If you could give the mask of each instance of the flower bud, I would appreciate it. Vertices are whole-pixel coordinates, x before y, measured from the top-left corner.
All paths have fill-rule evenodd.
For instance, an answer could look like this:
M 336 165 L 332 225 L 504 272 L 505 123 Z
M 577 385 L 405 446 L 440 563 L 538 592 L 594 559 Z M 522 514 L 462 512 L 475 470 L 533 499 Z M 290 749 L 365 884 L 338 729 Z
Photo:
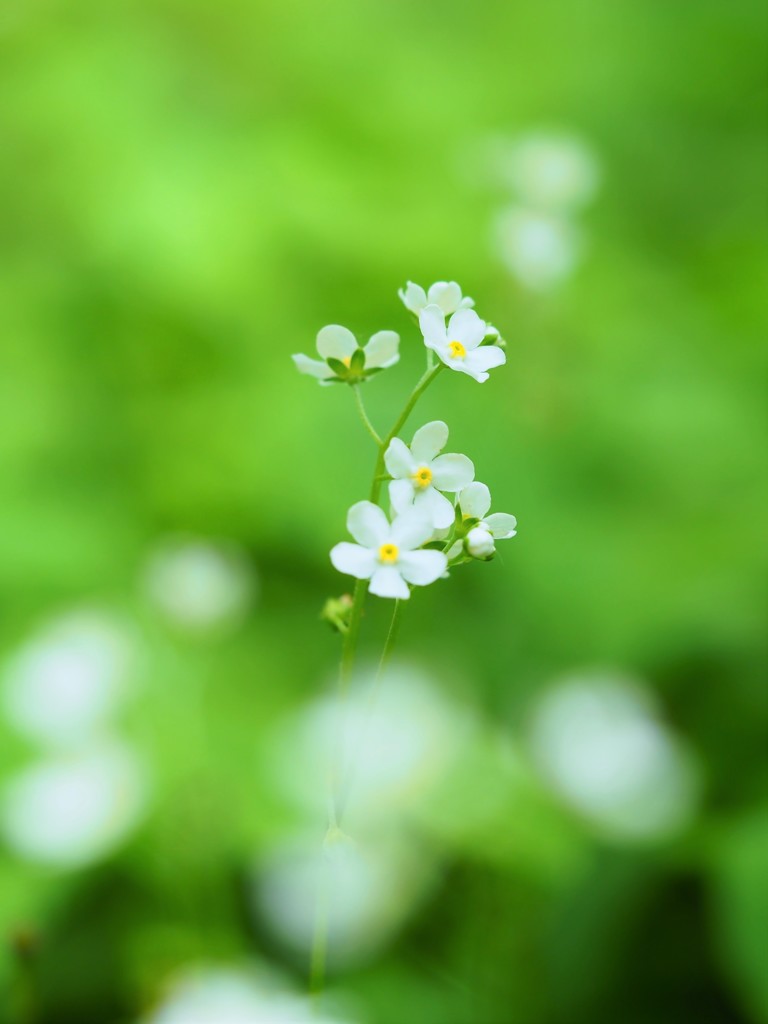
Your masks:
M 493 556 L 495 552 L 495 547 L 494 540 L 490 532 L 483 525 L 478 525 L 468 532 L 465 542 L 466 550 L 472 557 L 480 559 L 487 559 Z

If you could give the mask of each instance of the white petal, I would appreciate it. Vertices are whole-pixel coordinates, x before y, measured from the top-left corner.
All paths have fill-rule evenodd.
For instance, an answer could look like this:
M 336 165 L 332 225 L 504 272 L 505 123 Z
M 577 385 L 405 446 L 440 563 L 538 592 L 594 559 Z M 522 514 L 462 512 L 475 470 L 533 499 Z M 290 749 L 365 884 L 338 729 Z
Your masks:
M 303 373 L 307 374 L 319 379 L 324 380 L 334 376 L 333 372 L 327 364 L 323 361 L 313 359 L 303 354 L 293 354 L 292 358 L 298 370 Z
M 356 541 L 368 548 L 378 547 L 386 541 L 390 527 L 385 513 L 379 506 L 369 501 L 361 501 L 352 506 L 348 511 L 347 520 L 347 529 Z
M 447 340 L 444 316 L 441 308 L 433 303 L 425 307 L 419 315 L 419 324 L 427 346 L 433 348 L 441 346 L 445 347 Z
M 464 360 L 460 358 L 454 358 L 446 344 L 439 346 L 433 346 L 426 342 L 426 346 L 436 352 L 442 363 L 451 369 L 461 371 L 463 367 Z
M 415 494 L 413 485 L 409 479 L 395 479 L 390 482 L 389 487 L 389 492 L 390 502 L 395 513 L 399 515 L 405 512 L 413 506 L 414 498 Z
M 371 593 L 381 597 L 407 599 L 411 596 L 409 589 L 397 568 L 393 566 L 379 566 L 373 574 L 369 588 Z
M 365 363 L 366 368 L 387 367 L 394 365 L 399 360 L 399 335 L 393 331 L 384 330 L 374 334 L 364 348 L 366 358 Z
M 443 529 L 448 527 L 454 522 L 455 512 L 452 502 L 432 487 L 415 494 L 414 508 L 428 516 L 436 529 Z
M 429 288 L 427 297 L 429 304 L 437 304 L 442 310 L 444 314 L 449 315 L 456 311 L 461 304 L 462 294 L 460 286 L 455 282 L 437 282 Z
M 341 360 L 351 356 L 358 346 L 357 342 L 353 334 L 345 327 L 338 325 L 329 325 L 322 328 L 317 335 L 317 350 L 323 358 L 333 358 Z
M 483 520 L 495 539 L 505 539 L 515 536 L 517 523 L 515 516 L 504 513 L 495 513 Z
M 401 555 L 398 561 L 398 567 L 404 578 L 408 583 L 419 586 L 424 586 L 433 582 L 443 574 L 447 567 L 447 559 L 445 553 L 434 550 L 424 550 L 422 551 L 412 551 Z
M 418 429 L 414 435 L 410 448 L 413 458 L 419 465 L 431 462 L 446 445 L 449 433 L 448 426 L 442 421 L 433 421 Z
M 395 544 L 404 552 L 411 551 L 419 547 L 431 539 L 434 529 L 431 517 L 423 512 L 414 508 L 396 517 L 392 524 L 390 536 L 391 541 Z
M 466 487 L 474 478 L 474 465 L 468 457 L 460 454 L 446 454 L 438 457 L 431 465 L 433 486 L 439 490 L 453 492 L 459 491 Z
M 475 304 L 474 299 L 468 296 L 462 298 L 459 308 L 473 308 Z
M 478 519 L 483 519 L 491 505 L 491 497 L 489 489 L 484 483 L 474 482 L 462 489 L 460 496 L 460 505 L 463 514 Z
M 358 545 L 347 542 L 341 542 L 331 550 L 330 555 L 332 563 L 337 570 L 360 579 L 369 579 L 376 569 L 377 562 L 374 552 Z
M 417 468 L 409 450 L 403 441 L 398 438 L 393 438 L 388 447 L 384 457 L 385 465 L 390 475 L 396 479 L 407 478 Z
M 451 363 L 447 363 L 452 368 L 469 376 L 481 383 L 487 381 L 490 375 L 486 372 L 474 370 L 471 365 L 467 365 L 467 359 L 454 361 L 455 365 Z
M 458 341 L 469 351 L 479 346 L 485 336 L 486 326 L 484 321 L 480 319 L 473 309 L 459 309 L 451 318 L 448 325 L 446 336 L 449 341 Z
M 504 364 L 506 361 L 506 354 L 502 349 L 495 345 L 488 345 L 469 352 L 465 358 L 465 364 L 473 374 L 486 371 Z
M 418 315 L 423 308 L 427 305 L 427 297 L 423 288 L 412 282 L 408 281 L 405 290 L 401 289 L 398 292 L 399 297 L 408 310 Z

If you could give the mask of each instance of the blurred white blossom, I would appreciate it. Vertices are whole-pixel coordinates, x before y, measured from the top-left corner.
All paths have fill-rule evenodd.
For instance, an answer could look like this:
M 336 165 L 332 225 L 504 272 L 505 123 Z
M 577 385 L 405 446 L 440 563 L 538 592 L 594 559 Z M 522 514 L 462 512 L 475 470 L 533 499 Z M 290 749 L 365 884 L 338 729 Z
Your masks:
M 298 807 L 310 814 L 325 807 L 329 771 L 332 764 L 337 765 L 345 813 L 357 826 L 414 808 L 443 777 L 461 753 L 475 726 L 471 711 L 452 702 L 420 669 L 395 662 L 384 671 L 373 697 L 374 671 L 359 673 L 345 702 L 330 696 L 317 698 L 289 717 L 276 730 L 270 743 L 271 771 L 275 785 Z
M 513 205 L 502 210 L 496 217 L 494 228 L 495 242 L 500 258 L 510 272 L 524 285 L 534 290 L 545 290 L 557 284 L 571 274 L 580 259 L 583 245 L 582 235 L 578 227 L 566 218 L 517 205 Z
M 3 669 L 2 697 L 6 717 L 14 728 L 29 738 L 45 745 L 72 746 L 84 741 L 107 723 L 117 712 L 128 692 L 130 674 L 136 663 L 137 648 L 133 631 L 122 619 L 103 610 L 84 610 L 69 612 L 51 620 L 31 636 L 9 659 Z
M 236 544 L 180 537 L 166 540 L 152 552 L 145 567 L 144 576 L 145 591 L 156 608 L 173 624 L 191 631 L 204 631 L 238 623 L 247 611 L 254 597 L 256 578 L 245 554 Z
M 342 1024 L 341 1018 L 318 1012 L 307 999 L 276 985 L 272 979 L 241 969 L 222 967 L 188 969 L 172 982 L 169 991 L 158 1007 L 142 1020 L 141 1024 Z
M 529 206 L 552 211 L 570 211 L 585 206 L 594 198 L 600 183 L 601 173 L 597 158 L 584 140 L 574 135 L 542 132 L 533 132 L 508 141 L 505 146 L 497 148 L 496 157 L 498 177 L 511 188 L 520 200 Z
M 663 838 L 684 828 L 694 814 L 697 798 L 697 775 L 692 758 L 681 742 L 660 719 L 649 692 L 638 684 L 611 675 L 570 678 L 548 692 L 537 702 L 532 721 L 533 752 L 544 775 L 567 802 L 609 833 L 628 839 Z
M 555 287 L 571 275 L 583 258 L 586 247 L 586 234 L 579 221 L 579 214 L 597 195 L 603 177 L 599 159 L 586 140 L 573 133 L 536 130 L 514 136 L 494 136 L 476 150 L 474 176 L 496 190 L 502 189 L 509 199 L 492 217 L 492 246 L 510 273 L 527 289 L 543 292 Z
M 71 868 L 85 866 L 104 857 L 117 847 L 138 823 L 146 802 L 146 781 L 142 764 L 130 748 L 113 741 L 103 741 L 76 752 L 62 753 L 37 761 L 10 777 L 0 796 L 0 829 L 7 845 L 23 859 Z
M 434 876 L 434 867 L 431 859 L 396 833 L 381 831 L 359 842 L 341 834 L 322 846 L 315 838 L 307 841 L 289 841 L 278 845 L 255 866 L 254 902 L 257 911 L 278 938 L 297 953 L 304 954 L 311 948 L 319 900 L 327 917 L 330 959 L 338 967 L 362 962 L 382 946 L 402 924 L 427 891 Z

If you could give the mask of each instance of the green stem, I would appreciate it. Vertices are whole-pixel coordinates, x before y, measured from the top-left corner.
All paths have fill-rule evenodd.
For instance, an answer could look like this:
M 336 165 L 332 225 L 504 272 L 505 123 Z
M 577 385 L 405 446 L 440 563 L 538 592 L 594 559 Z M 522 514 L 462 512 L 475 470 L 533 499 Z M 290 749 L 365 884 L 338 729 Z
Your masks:
M 413 389 L 403 409 L 386 437 L 381 440 L 369 421 L 357 388 L 354 388 L 358 410 L 368 431 L 377 443 L 378 452 L 370 490 L 370 501 L 378 503 L 382 484 L 386 479 L 384 457 L 389 444 L 405 423 L 420 397 L 443 367 L 442 362 L 433 367 L 429 367 Z M 357 580 L 354 589 L 352 609 L 347 630 L 343 637 L 339 676 L 340 714 L 349 688 L 353 670 L 363 609 L 368 589 L 368 580 Z M 314 931 L 310 957 L 310 988 L 313 995 L 318 998 L 323 991 L 328 938 L 328 902 L 327 881 L 318 897 Z M 389 630 L 375 679 L 371 702 L 374 698 L 379 680 L 389 658 L 396 638 L 400 611 L 400 601 L 396 601 Z M 329 817 L 330 827 L 337 827 L 343 804 L 333 798 L 338 786 L 338 767 L 331 770 L 331 795 Z
M 327 866 L 324 862 L 321 867 L 322 873 L 317 899 L 313 937 L 310 962 L 310 994 L 315 998 L 319 998 L 323 991 L 326 967 L 328 938 L 328 900 L 329 896 L 328 887 L 329 880 Z
M 381 484 L 385 478 L 384 473 L 384 456 L 390 443 L 405 423 L 420 397 L 441 370 L 444 364 L 439 362 L 436 367 L 428 368 L 415 387 L 394 425 L 381 443 L 373 478 L 370 495 L 370 501 L 378 502 L 381 488 Z
M 378 693 L 382 676 L 391 656 L 398 634 L 402 609 L 402 601 L 396 598 L 388 632 L 368 699 L 366 718 L 360 732 L 356 753 L 351 759 L 347 767 L 345 783 L 335 807 L 335 823 L 339 827 L 349 796 L 352 770 L 357 762 L 367 740 L 368 729 Z
M 379 444 L 379 450 L 372 480 L 369 497 L 372 502 L 378 503 L 382 484 L 387 477 L 385 473 L 384 456 L 389 444 L 405 423 L 420 397 L 442 368 L 444 364 L 438 363 L 435 367 L 428 369 L 418 382 L 408 399 L 404 408 L 387 435 Z M 340 690 L 342 695 L 346 693 L 353 668 L 361 618 L 369 581 L 359 580 L 355 584 L 352 609 L 348 628 L 343 640 L 340 674 Z
M 370 420 L 365 409 L 361 393 L 359 384 L 354 384 L 352 388 L 354 395 L 358 412 L 365 428 L 373 439 L 377 446 L 381 447 L 382 441 Z

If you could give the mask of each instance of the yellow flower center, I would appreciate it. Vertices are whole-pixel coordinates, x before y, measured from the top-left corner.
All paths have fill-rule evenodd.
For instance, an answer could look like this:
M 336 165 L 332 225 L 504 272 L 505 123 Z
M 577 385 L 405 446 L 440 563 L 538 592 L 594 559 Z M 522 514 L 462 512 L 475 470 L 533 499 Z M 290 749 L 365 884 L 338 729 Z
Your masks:
M 466 350 L 463 344 L 458 341 L 451 341 L 448 345 L 450 358 L 457 358 L 466 356 Z
M 381 546 L 379 550 L 379 558 L 381 562 L 391 564 L 395 563 L 397 561 L 399 554 L 399 550 L 396 545 L 389 543 Z
M 351 363 L 351 356 L 346 356 L 348 357 L 343 357 L 341 361 L 347 368 L 349 368 Z
M 412 474 L 412 478 L 417 487 L 423 489 L 429 486 L 432 480 L 432 472 L 429 467 L 423 466 L 417 470 Z

